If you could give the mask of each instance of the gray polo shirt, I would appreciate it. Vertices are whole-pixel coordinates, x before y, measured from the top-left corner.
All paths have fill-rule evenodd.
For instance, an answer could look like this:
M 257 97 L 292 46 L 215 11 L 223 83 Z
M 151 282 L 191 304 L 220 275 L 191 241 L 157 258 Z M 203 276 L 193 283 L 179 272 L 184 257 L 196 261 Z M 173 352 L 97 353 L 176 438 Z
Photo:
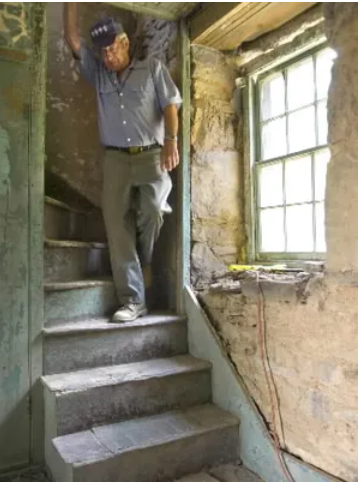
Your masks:
M 156 143 L 163 145 L 165 132 L 163 111 L 167 105 L 173 104 L 180 106 L 182 102 L 180 94 L 167 69 L 158 59 L 152 58 L 144 60 L 136 60 L 123 72 L 119 80 L 116 72 L 107 69 L 101 60 L 97 59 L 89 48 L 82 41 L 79 57 L 80 70 L 82 74 L 91 84 L 96 89 L 98 109 L 98 119 L 101 141 L 104 146 L 126 147 L 131 146 L 146 146 Z

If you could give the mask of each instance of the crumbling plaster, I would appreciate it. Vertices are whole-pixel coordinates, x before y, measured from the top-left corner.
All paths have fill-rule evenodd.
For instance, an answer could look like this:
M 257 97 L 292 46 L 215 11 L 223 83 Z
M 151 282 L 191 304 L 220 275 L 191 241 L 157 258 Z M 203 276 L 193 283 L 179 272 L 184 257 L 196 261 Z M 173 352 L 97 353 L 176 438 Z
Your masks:
M 212 271 L 221 269 L 238 260 L 242 237 L 239 227 L 242 223 L 242 215 L 239 202 L 241 181 L 240 162 L 240 155 L 237 149 L 237 128 L 238 122 L 234 92 L 235 81 L 237 74 L 235 66 L 230 63 L 225 55 L 213 49 L 194 45 L 191 50 L 192 60 L 192 116 L 191 139 L 192 156 L 191 161 L 191 204 L 192 242 L 191 259 L 193 284 L 198 280 L 210 277 Z
M 231 72 L 230 78 L 243 77 L 252 71 L 267 65 L 327 36 L 330 44 L 338 53 L 329 94 L 329 142 L 332 155 L 327 178 L 326 207 L 327 242 L 328 250 L 324 276 L 318 277 L 305 298 L 295 289 L 280 290 L 272 283 L 265 290 L 264 314 L 269 357 L 279 399 L 284 431 L 283 448 L 305 461 L 343 480 L 357 481 L 357 296 L 357 154 L 357 60 L 357 3 L 327 3 L 312 10 L 280 29 L 243 47 L 239 57 L 212 52 L 213 59 L 222 58 L 221 62 L 212 62 L 213 72 L 201 82 L 211 84 L 211 98 L 226 100 L 220 82 L 214 90 L 217 77 L 224 78 L 224 71 Z M 214 254 L 214 246 L 234 230 L 233 247 L 242 262 L 243 245 L 248 235 L 249 213 L 245 204 L 247 181 L 250 143 L 249 142 L 246 106 L 242 105 L 234 149 L 239 146 L 238 173 L 218 169 L 215 179 L 211 167 L 203 163 L 201 170 L 198 165 L 198 150 L 194 136 L 192 163 L 192 279 L 204 308 L 223 342 L 225 348 L 267 423 L 272 419 L 260 353 L 258 330 L 258 296 L 256 284 L 235 287 L 217 286 L 205 288 L 212 274 L 229 262 Z M 211 146 L 210 151 L 216 151 L 216 160 L 227 160 L 229 147 L 224 123 L 215 135 L 210 128 L 201 140 L 201 147 Z M 227 206 L 230 214 L 237 210 L 246 214 L 238 217 L 237 235 L 233 224 L 219 223 L 218 208 Z M 230 80 L 227 90 L 227 103 L 218 103 L 212 116 L 220 118 L 230 111 L 234 85 Z M 209 60 L 209 50 L 198 47 L 193 52 L 194 72 Z M 231 179 L 226 195 L 221 191 L 203 196 L 206 184 L 213 193 L 214 178 L 216 187 Z M 204 229 L 203 218 L 212 212 L 214 217 Z M 195 113 L 199 102 L 195 85 L 193 99 Z M 201 132 L 194 117 L 192 135 Z M 208 153 L 201 153 L 203 160 L 214 160 Z M 202 94 L 204 104 L 208 103 L 205 88 Z M 215 244 L 209 227 L 218 235 Z

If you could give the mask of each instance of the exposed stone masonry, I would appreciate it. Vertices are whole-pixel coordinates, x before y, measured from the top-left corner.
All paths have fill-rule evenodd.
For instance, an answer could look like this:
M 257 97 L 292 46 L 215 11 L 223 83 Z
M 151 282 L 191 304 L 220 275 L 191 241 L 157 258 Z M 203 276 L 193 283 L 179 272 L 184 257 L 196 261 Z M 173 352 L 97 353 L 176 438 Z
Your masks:
M 245 239 L 242 213 L 244 196 L 242 178 L 248 159 L 249 142 L 246 131 L 248 113 L 242 109 L 239 126 L 244 125 L 245 139 L 236 130 L 236 113 L 232 103 L 236 78 L 290 53 L 319 38 L 324 37 L 324 23 L 330 44 L 338 53 L 329 95 L 329 141 L 332 156 L 328 171 L 326 199 L 327 257 L 324 274 L 312 280 L 305 297 L 301 297 L 293 284 L 271 283 L 264 292 L 265 300 L 264 310 L 268 351 L 279 399 L 284 431 L 283 447 L 290 453 L 317 467 L 346 481 L 357 481 L 357 297 L 357 155 L 357 3 L 325 3 L 323 19 L 318 7 L 280 29 L 246 46 L 244 53 L 234 63 L 234 57 L 199 47 L 193 48 L 192 200 L 192 276 L 195 287 L 202 290 L 198 294 L 230 357 L 267 422 L 271 420 L 270 404 L 259 350 L 257 285 L 248 290 L 249 282 L 228 280 L 208 285 L 215 271 L 224 271 L 225 265 L 238 260 L 243 262 L 242 250 Z M 237 65 L 241 68 L 238 72 L 232 66 Z
M 240 205 L 241 189 L 240 155 L 237 149 L 237 127 L 238 121 L 235 101 L 235 85 L 236 71 L 225 55 L 212 49 L 198 46 L 192 46 L 192 118 L 191 141 L 192 152 L 191 169 L 192 250 L 191 255 L 193 284 L 210 277 L 212 271 L 222 270 L 229 264 L 237 262 L 243 238 L 239 230 L 242 220 Z

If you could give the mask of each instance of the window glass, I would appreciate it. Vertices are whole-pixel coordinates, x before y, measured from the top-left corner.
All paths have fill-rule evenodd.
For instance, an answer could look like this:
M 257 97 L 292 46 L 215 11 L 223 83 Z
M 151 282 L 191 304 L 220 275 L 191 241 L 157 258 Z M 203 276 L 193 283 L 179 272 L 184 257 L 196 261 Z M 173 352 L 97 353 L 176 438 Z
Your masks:
M 314 76 L 314 68 L 312 58 L 303 61 L 293 67 L 291 67 L 287 70 L 288 102 L 288 110 L 293 110 L 310 104 L 314 102 L 315 98 L 314 85 L 315 87 Z
M 259 202 L 261 207 L 266 207 L 282 205 L 283 201 L 283 170 L 282 163 L 278 163 L 265 166 L 260 168 L 259 173 Z
M 318 145 L 323 145 L 327 144 L 328 131 L 327 110 L 327 105 L 326 101 L 318 104 L 317 111 L 317 119 L 318 141 Z
M 313 218 L 313 208 L 312 204 L 308 204 L 304 205 L 297 205 L 286 208 L 286 225 L 287 247 L 287 252 L 310 252 L 314 250 Z
M 315 163 L 315 201 L 321 201 L 325 199 L 326 178 L 327 174 L 327 168 L 330 157 L 330 150 L 327 149 L 322 151 L 318 152 L 314 155 Z
M 285 84 L 283 74 L 279 73 L 264 82 L 261 87 L 261 104 L 262 120 L 266 120 L 283 114 L 285 113 Z
M 295 258 L 304 255 L 315 258 L 320 254 L 326 251 L 324 206 L 327 170 L 331 152 L 326 147 L 328 137 L 327 98 L 335 55 L 334 51 L 328 48 L 311 52 L 306 56 L 282 67 L 268 75 L 264 75 L 257 84 L 258 114 L 256 118 L 256 146 L 257 152 L 255 166 L 257 228 L 257 253 L 261 259 L 261 253 L 266 253 L 266 258 L 271 258 L 271 254 L 278 259 L 286 257 Z
M 331 49 L 326 49 L 320 52 L 316 56 L 316 75 L 317 95 L 317 99 L 325 99 L 328 95 L 328 91 L 331 80 L 331 72 L 334 60 L 336 56 L 335 52 Z
M 325 219 L 324 204 L 323 202 L 321 203 L 317 203 L 316 206 L 316 251 L 320 253 L 322 252 L 326 252 L 325 228 Z
M 312 165 L 312 160 L 310 155 L 306 155 L 298 158 L 290 159 L 285 162 L 285 194 L 286 204 L 302 203 L 312 201 L 312 179 L 311 175 Z
M 315 107 L 313 106 L 295 112 L 289 115 L 288 120 L 289 142 L 289 149 L 290 153 L 294 153 L 305 150 L 305 149 L 314 147 L 316 144 L 315 117 Z
M 261 251 L 266 252 L 283 252 L 285 249 L 284 226 L 284 208 L 275 208 L 271 209 L 261 210 L 260 221 L 261 227 L 260 231 L 261 235 L 261 239 L 260 243 L 261 247 Z
M 262 129 L 262 159 L 270 159 L 275 158 L 279 156 L 285 155 L 287 150 L 286 145 L 286 121 L 285 117 L 283 117 L 265 124 Z

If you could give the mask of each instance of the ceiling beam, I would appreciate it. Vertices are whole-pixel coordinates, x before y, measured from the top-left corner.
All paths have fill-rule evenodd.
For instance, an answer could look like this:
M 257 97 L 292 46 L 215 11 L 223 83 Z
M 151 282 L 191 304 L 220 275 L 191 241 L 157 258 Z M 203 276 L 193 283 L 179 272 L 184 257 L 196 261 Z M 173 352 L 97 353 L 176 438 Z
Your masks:
M 279 27 L 316 4 L 318 2 L 239 2 L 235 3 L 209 3 L 190 19 L 190 38 L 192 43 L 204 45 L 221 50 L 232 50 L 237 48 L 242 42 L 252 40 L 266 33 Z
M 116 7 L 134 12 L 135 13 L 160 18 L 165 20 L 176 21 L 185 16 L 196 6 L 196 2 L 126 2 L 105 2 Z

